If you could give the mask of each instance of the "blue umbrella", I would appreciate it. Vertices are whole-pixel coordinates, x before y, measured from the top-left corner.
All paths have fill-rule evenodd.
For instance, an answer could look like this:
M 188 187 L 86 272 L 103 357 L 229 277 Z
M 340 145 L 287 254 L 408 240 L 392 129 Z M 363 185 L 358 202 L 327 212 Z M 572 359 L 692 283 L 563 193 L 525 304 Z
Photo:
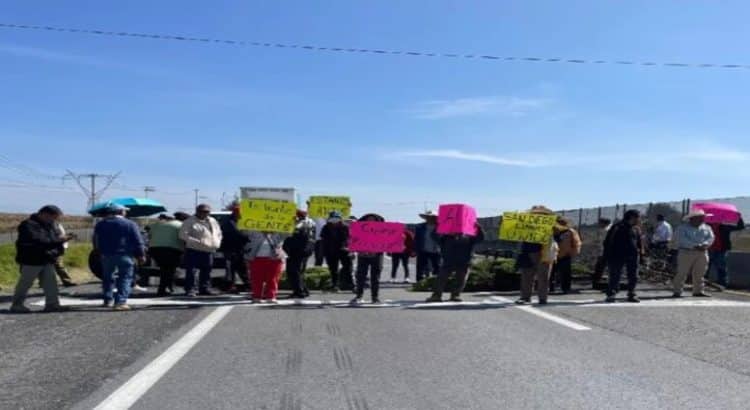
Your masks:
M 162 212 L 166 212 L 166 208 L 159 202 L 153 199 L 145 198 L 126 197 L 124 198 L 117 198 L 104 202 L 98 203 L 91 207 L 88 212 L 93 216 L 101 216 L 105 213 L 107 208 L 112 204 L 117 204 L 128 208 L 127 217 L 143 217 Z

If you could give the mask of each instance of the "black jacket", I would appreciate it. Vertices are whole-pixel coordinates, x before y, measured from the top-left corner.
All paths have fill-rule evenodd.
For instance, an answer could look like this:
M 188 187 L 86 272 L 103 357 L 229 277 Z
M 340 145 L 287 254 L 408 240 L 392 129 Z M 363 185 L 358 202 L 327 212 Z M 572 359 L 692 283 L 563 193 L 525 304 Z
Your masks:
M 613 225 L 608 232 L 604 244 L 604 259 L 608 261 L 621 261 L 637 259 L 641 252 L 641 237 L 638 229 L 625 221 L 621 221 Z
M 243 254 L 245 246 L 249 241 L 249 233 L 243 232 L 238 229 L 236 221 L 230 218 L 226 218 L 220 225 L 222 233 L 222 241 L 219 250 L 227 254 Z
M 54 263 L 56 259 L 64 253 L 63 242 L 53 224 L 47 224 L 41 221 L 35 213 L 19 225 L 18 230 L 18 238 L 16 242 L 16 262 L 23 265 L 44 265 Z
M 341 223 L 334 224 L 328 223 L 322 228 L 321 235 L 321 239 L 323 242 L 323 249 L 325 254 L 328 255 L 335 254 L 342 251 L 343 249 L 347 248 L 349 239 L 349 227 Z
M 312 255 L 314 248 L 314 232 L 304 227 L 296 229 L 294 233 L 283 241 L 283 249 L 290 258 L 306 258 Z
M 485 236 L 481 227 L 477 225 L 477 231 L 475 236 L 457 235 L 440 235 L 435 232 L 433 234 L 433 238 L 438 241 L 441 251 L 442 261 L 442 265 L 451 268 L 460 268 L 470 266 L 474 248 L 474 246 L 478 243 L 483 241 Z
M 732 251 L 732 245 L 731 234 L 736 231 L 740 231 L 746 228 L 745 224 L 742 218 L 740 218 L 736 226 L 730 225 L 721 224 L 718 228 L 718 235 L 720 235 L 720 242 L 723 246 L 724 249 L 720 249 L 720 251 Z

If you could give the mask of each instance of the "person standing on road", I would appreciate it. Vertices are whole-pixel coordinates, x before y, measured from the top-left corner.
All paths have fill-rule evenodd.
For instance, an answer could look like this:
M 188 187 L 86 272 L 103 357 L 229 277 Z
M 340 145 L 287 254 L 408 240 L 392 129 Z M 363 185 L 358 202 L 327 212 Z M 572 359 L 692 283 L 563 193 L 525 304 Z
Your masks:
M 550 292 L 554 291 L 556 282 L 558 282 L 564 295 L 570 293 L 572 284 L 572 265 L 573 259 L 579 255 L 581 251 L 581 240 L 577 231 L 570 227 L 570 223 L 566 218 L 558 217 L 557 224 L 554 235 L 554 239 L 558 244 L 559 250 L 557 258 L 553 268 L 552 280 L 550 282 Z
M 103 297 L 104 307 L 110 307 L 114 299 L 114 310 L 121 311 L 131 310 L 127 302 L 134 275 L 135 263 L 134 258 L 141 263 L 145 263 L 145 245 L 138 225 L 134 222 L 125 218 L 127 208 L 111 202 L 106 209 L 106 217 L 95 225 L 93 240 L 93 246 L 101 255 L 103 273 L 102 277 Z M 117 273 L 116 285 L 117 293 L 113 296 L 113 284 L 115 280 L 115 273 Z
M 173 292 L 173 284 L 177 268 L 180 266 L 184 249 L 183 243 L 179 238 L 179 232 L 182 226 L 182 222 L 166 215 L 164 215 L 155 223 L 150 226 L 148 230 L 149 240 L 149 255 L 155 262 L 159 268 L 160 272 L 160 279 L 157 293 L 157 297 L 170 296 Z
M 62 256 L 64 244 L 73 239 L 73 235 L 66 235 L 60 236 L 55 227 L 55 223 L 62 215 L 62 211 L 55 205 L 46 205 L 21 223 L 18 228 L 18 236 L 16 242 L 16 261 L 19 265 L 20 273 L 12 300 L 10 311 L 14 313 L 29 313 L 30 309 L 24 304 L 29 290 L 38 277 L 44 290 L 45 300 L 45 311 L 50 312 L 64 311 L 69 310 L 60 305 L 55 269 L 55 261 Z
M 628 301 L 632 303 L 639 303 L 640 301 L 635 292 L 638 279 L 639 263 L 643 250 L 639 225 L 641 221 L 641 213 L 636 210 L 627 210 L 624 215 L 623 219 L 614 225 L 609 231 L 604 244 L 604 258 L 608 265 L 609 277 L 606 302 L 611 303 L 616 301 L 616 296 L 619 291 L 621 277 L 623 268 L 627 269 L 628 293 Z
M 414 236 L 412 232 L 408 230 L 405 230 L 404 239 L 404 251 L 400 253 L 394 253 L 390 254 L 392 261 L 391 278 L 390 283 L 396 283 L 397 274 L 399 265 L 403 265 L 404 271 L 404 279 L 403 283 L 407 284 L 411 283 L 410 278 L 409 260 L 414 254 Z
M 315 222 L 308 218 L 306 211 L 297 210 L 297 222 L 294 233 L 283 241 L 283 249 L 288 256 L 286 266 L 286 271 L 292 290 L 291 298 L 302 299 L 308 297 L 310 293 L 305 284 L 304 275 L 309 257 L 314 253 L 315 241 Z
M 548 303 L 549 281 L 553 265 L 557 257 L 558 249 L 558 245 L 551 234 L 549 240 L 546 244 L 523 242 L 521 245 L 521 249 L 516 261 L 516 267 L 520 271 L 521 277 L 520 297 L 515 303 L 519 305 L 523 305 L 531 303 L 531 298 L 535 279 L 538 296 L 539 304 L 544 305 Z M 528 212 L 532 214 L 545 215 L 554 215 L 553 211 L 546 207 L 541 205 L 535 205 Z
M 251 295 L 253 303 L 260 303 L 264 300 L 270 303 L 277 303 L 277 297 L 279 281 L 283 268 L 285 254 L 282 248 L 284 240 L 283 236 L 279 234 L 268 232 L 253 232 L 250 238 L 250 249 L 248 253 L 249 265 L 251 273 Z
M 238 225 L 240 218 L 240 211 L 239 204 L 231 207 L 231 216 L 223 220 L 220 225 L 222 234 L 221 245 L 219 249 L 224 255 L 226 263 L 226 291 L 232 293 L 238 292 L 236 285 L 236 279 L 238 275 L 246 290 L 250 290 L 250 280 L 248 272 L 248 265 L 245 259 L 245 249 L 250 240 L 250 232 L 239 230 Z
M 597 256 L 592 276 L 592 288 L 596 289 L 603 276 L 606 266 L 606 261 L 604 257 L 604 243 L 608 233 L 612 226 L 610 218 L 600 218 L 598 221 L 596 232 L 594 236 L 594 241 L 597 251 Z
M 349 232 L 348 226 L 344 224 L 341 213 L 336 210 L 330 213 L 326 224 L 321 231 L 321 237 L 325 258 L 331 275 L 332 287 L 332 292 L 338 292 L 339 288 L 342 283 L 339 273 L 340 266 L 342 274 L 351 274 L 352 268 L 352 262 L 350 254 L 348 250 Z
M 206 204 L 201 204 L 196 207 L 196 213 L 184 222 L 180 231 L 180 239 L 185 242 L 185 283 L 184 288 L 186 297 L 195 297 L 195 270 L 199 269 L 199 277 L 198 286 L 200 295 L 207 296 L 213 295 L 210 289 L 211 273 L 213 266 L 213 255 L 221 245 L 222 237 L 221 228 L 216 220 L 210 216 L 211 210 L 210 206 Z
M 714 233 L 711 227 L 705 223 L 706 213 L 702 210 L 695 210 L 684 217 L 684 223 L 678 227 L 676 237 L 679 250 L 678 252 L 677 273 L 673 280 L 673 297 L 681 297 L 686 278 L 690 275 L 692 279 L 692 292 L 694 297 L 706 297 L 711 296 L 703 291 L 703 278 L 708 266 L 708 250 L 715 241 Z
M 726 287 L 728 284 L 729 273 L 727 267 L 727 255 L 732 249 L 731 233 L 737 231 L 745 230 L 745 224 L 741 216 L 736 225 L 731 225 L 716 223 L 710 224 L 716 239 L 709 249 L 709 266 L 706 272 L 706 277 L 711 269 L 715 269 L 717 274 L 717 282 L 722 286 Z
M 461 302 L 462 300 L 460 296 L 464 289 L 468 278 L 468 273 L 472 258 L 475 245 L 484 240 L 484 232 L 480 225 L 476 222 L 475 227 L 475 233 L 473 236 L 461 234 L 438 235 L 436 229 L 432 234 L 433 240 L 437 241 L 441 250 L 442 264 L 432 296 L 426 300 L 429 303 L 442 301 L 442 295 L 450 275 L 455 273 L 457 280 L 457 286 L 451 293 L 450 301 L 455 302 Z
M 55 262 L 55 268 L 57 276 L 59 277 L 64 287 L 72 287 L 77 285 L 72 279 L 64 264 L 64 254 L 68 248 L 69 242 L 65 241 L 63 244 L 63 254 L 58 257 Z M 60 238 L 65 238 L 67 234 L 63 225 L 59 222 L 55 222 L 55 228 L 57 233 Z M 70 235 L 74 238 L 76 236 Z
M 419 215 L 425 221 L 417 225 L 415 231 L 415 243 L 414 245 L 417 256 L 416 267 L 416 281 L 418 282 L 429 276 L 431 271 L 433 276 L 438 276 L 440 269 L 440 247 L 433 234 L 436 230 L 438 216 L 431 211 L 427 211 Z
M 353 304 L 359 304 L 363 303 L 363 297 L 368 275 L 369 273 L 370 281 L 371 300 L 374 305 L 380 303 L 379 296 L 379 289 L 380 277 L 382 272 L 384 255 L 383 253 L 373 253 L 359 252 L 357 259 L 355 298 L 350 302 Z M 363 216 L 358 220 L 362 222 L 383 222 L 386 220 L 378 214 L 371 213 Z

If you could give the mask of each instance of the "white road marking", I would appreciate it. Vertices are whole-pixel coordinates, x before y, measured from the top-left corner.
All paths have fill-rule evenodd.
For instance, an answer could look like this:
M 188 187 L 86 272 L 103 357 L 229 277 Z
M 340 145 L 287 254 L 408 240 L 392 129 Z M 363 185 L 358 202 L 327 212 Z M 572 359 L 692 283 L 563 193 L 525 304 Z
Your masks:
M 233 306 L 222 306 L 217 308 L 158 357 L 141 370 L 97 406 L 94 410 L 111 410 L 128 409 L 134 404 L 162 377 L 206 335 L 232 310 Z
M 710 300 L 685 298 L 686 299 L 669 299 L 643 300 L 639 303 L 629 303 L 625 302 L 609 303 L 600 302 L 596 303 L 586 303 L 579 305 L 575 307 L 592 307 L 615 308 L 644 307 L 750 307 L 750 303 L 746 302 L 714 299 Z
M 584 331 L 591 330 L 591 328 L 577 323 L 551 314 L 531 306 L 525 305 L 517 305 L 516 308 L 523 311 L 537 316 L 577 331 Z M 514 303 L 509 299 L 496 296 L 491 299 L 493 299 L 507 303 Z

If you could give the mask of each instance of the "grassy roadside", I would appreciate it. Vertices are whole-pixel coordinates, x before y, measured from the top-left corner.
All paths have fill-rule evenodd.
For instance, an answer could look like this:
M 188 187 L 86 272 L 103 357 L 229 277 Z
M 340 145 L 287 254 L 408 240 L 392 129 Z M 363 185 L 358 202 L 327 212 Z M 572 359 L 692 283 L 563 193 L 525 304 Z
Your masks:
M 67 268 L 74 280 L 78 282 L 85 282 L 94 279 L 93 275 L 88 271 L 88 255 L 91 250 L 91 245 L 87 243 L 71 243 L 71 244 L 65 255 L 64 261 Z M 18 277 L 18 266 L 15 260 L 15 244 L 4 244 L 0 246 L 0 291 L 9 291 L 13 289 Z

